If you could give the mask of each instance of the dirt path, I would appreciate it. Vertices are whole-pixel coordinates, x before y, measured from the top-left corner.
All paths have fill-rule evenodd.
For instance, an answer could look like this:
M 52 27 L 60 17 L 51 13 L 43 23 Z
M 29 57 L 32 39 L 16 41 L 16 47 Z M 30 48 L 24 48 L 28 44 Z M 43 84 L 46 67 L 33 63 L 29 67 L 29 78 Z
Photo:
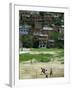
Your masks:
M 54 61 L 45 63 L 39 62 L 33 62 L 31 65 L 30 61 L 26 62 L 28 61 L 24 62 L 20 62 L 20 72 L 19 70 L 20 74 L 19 78 L 22 79 L 27 79 L 40 78 L 45 78 L 47 77 L 43 74 L 41 74 L 41 67 L 43 67 L 47 69 L 47 71 L 46 72 L 49 78 L 56 77 L 63 77 L 64 75 L 64 64 L 60 64 L 62 63 L 59 61 Z M 53 75 L 54 76 L 50 77 L 50 68 L 52 68 L 53 72 Z

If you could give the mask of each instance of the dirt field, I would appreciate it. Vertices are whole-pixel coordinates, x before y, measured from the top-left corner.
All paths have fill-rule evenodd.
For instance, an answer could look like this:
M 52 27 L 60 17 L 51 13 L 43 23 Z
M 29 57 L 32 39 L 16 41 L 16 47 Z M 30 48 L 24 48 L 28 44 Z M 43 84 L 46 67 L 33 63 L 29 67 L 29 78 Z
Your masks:
M 19 58 L 20 56 L 19 61 L 20 61 L 19 64 L 19 78 L 22 79 L 27 79 L 42 78 L 46 78 L 60 77 L 64 77 L 64 53 L 63 49 L 45 49 L 41 48 L 43 49 L 36 49 L 30 50 L 26 55 L 26 52 L 22 51 L 21 50 L 20 54 Z M 46 73 L 44 74 L 45 73 L 41 73 L 41 68 L 45 68 L 46 69 Z M 53 75 L 51 77 L 50 74 L 51 69 L 52 67 L 52 71 Z M 47 74 L 47 77 L 46 76 Z
M 45 74 L 41 73 L 41 67 L 42 67 L 47 69 L 46 73 L 48 76 L 48 78 L 57 77 L 64 77 L 64 64 L 61 64 L 61 62 L 56 60 L 48 62 L 35 62 L 31 63 L 30 61 L 24 61 L 20 62 L 20 66 L 18 67 L 20 67 L 19 71 L 20 75 L 19 78 L 22 79 L 28 79 L 41 78 L 46 78 Z M 54 75 L 50 77 L 50 70 L 52 68 L 53 74 Z

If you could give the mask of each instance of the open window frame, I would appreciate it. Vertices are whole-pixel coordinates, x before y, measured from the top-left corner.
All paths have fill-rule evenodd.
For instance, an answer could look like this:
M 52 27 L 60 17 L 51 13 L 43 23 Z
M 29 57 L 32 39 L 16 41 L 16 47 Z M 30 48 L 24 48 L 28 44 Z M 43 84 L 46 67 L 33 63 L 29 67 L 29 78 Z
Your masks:
M 61 84 L 61 83 L 63 84 L 64 82 L 64 84 L 69 82 L 70 78 L 69 80 L 70 77 L 69 76 L 70 71 L 69 73 L 69 64 L 70 66 L 69 62 L 70 64 L 69 55 L 69 46 L 70 48 L 69 43 L 70 40 L 69 35 L 69 8 L 65 7 L 55 7 L 41 6 L 31 5 L 13 4 L 14 3 L 10 4 L 10 73 L 9 71 L 10 75 L 10 79 L 9 77 L 10 82 L 9 82 L 11 87 L 17 86 L 18 88 L 18 86 L 22 87 L 27 86 L 33 86 L 31 85 L 35 86 L 53 84 L 59 84 L 57 83 Z M 26 10 L 39 11 L 54 12 L 63 12 L 64 14 L 64 77 L 62 78 L 56 78 L 40 79 L 29 79 L 19 80 L 19 10 Z

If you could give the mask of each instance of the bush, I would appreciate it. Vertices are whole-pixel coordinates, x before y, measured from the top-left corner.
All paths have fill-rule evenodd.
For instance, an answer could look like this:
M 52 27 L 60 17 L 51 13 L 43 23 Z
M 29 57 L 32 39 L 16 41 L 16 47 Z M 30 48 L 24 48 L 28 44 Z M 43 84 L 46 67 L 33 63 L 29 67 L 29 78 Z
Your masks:
M 32 36 L 28 35 L 24 35 L 20 36 L 20 39 L 23 44 L 23 47 L 28 48 L 32 48 L 33 46 Z
M 63 64 L 64 64 L 64 60 L 63 62 L 60 63 Z
M 55 43 L 55 47 L 60 48 L 64 48 L 64 40 L 56 40 Z

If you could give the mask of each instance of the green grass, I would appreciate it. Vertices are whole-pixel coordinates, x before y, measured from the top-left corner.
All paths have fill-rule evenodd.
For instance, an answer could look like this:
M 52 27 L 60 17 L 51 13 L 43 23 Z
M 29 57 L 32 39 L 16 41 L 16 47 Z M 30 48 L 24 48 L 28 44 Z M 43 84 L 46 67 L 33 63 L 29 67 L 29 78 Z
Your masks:
M 26 61 L 34 59 L 41 62 L 47 62 L 51 60 L 49 59 L 53 56 L 50 54 L 31 54 L 28 53 L 24 54 L 20 54 L 19 56 L 19 60 L 22 61 Z
M 32 48 L 29 50 L 34 51 L 63 51 L 63 49 L 59 48 Z
M 60 57 L 64 57 L 64 51 L 60 51 L 62 52 L 58 52 L 56 56 L 60 58 Z
M 49 51 L 47 52 L 52 51 L 56 53 L 54 54 L 48 54 L 50 53 L 46 54 L 41 54 L 43 53 L 37 54 L 33 54 L 27 53 L 21 54 L 19 55 L 19 59 L 20 63 L 22 61 L 29 61 L 33 59 L 34 59 L 39 62 L 48 62 L 52 59 L 50 58 L 54 58 L 54 61 L 57 56 L 59 59 L 59 60 L 63 61 L 64 60 L 60 58 L 65 57 L 64 56 L 64 49 L 53 48 L 49 49 L 45 48 L 31 48 L 31 51 L 35 52 L 36 51 L 43 51 L 41 52 L 45 51 Z

